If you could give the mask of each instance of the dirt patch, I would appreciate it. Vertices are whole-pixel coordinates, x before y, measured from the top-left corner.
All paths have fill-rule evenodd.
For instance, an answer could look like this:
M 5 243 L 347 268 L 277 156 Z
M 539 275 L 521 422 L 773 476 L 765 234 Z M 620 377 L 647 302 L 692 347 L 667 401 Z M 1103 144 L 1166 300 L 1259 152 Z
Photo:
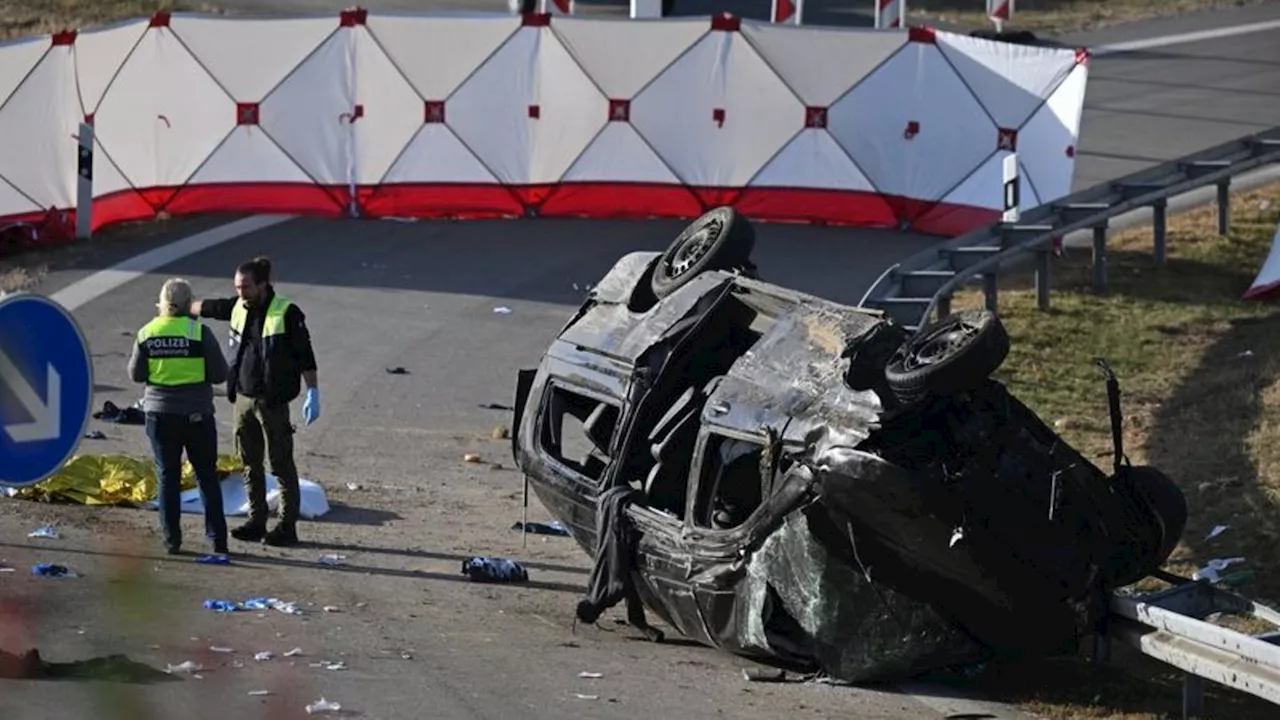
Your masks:
M 149 0 L 0 0 L 0 38 L 10 38 L 51 33 L 66 29 L 79 29 L 134 18 L 146 18 L 158 11 L 185 11 L 216 12 L 212 5 L 197 1 Z
M 1152 18 L 1173 16 L 1190 12 L 1258 4 L 1261 0 L 1015 0 L 1013 20 L 1005 29 L 1021 29 L 1052 36 Z M 985 0 L 911 0 L 908 5 L 908 16 L 914 22 L 943 22 L 971 28 L 991 28 L 992 24 L 986 15 Z
M 1109 244 L 1109 292 L 1103 296 L 1092 292 L 1090 252 L 1073 249 L 1052 264 L 1052 310 L 1039 313 L 1029 274 L 1001 278 L 1000 311 L 1013 343 L 1009 358 L 996 376 L 1096 464 L 1108 464 L 1111 446 L 1105 385 L 1093 358 L 1105 357 L 1119 376 L 1123 393 L 1126 453 L 1134 464 L 1150 463 L 1168 472 L 1184 490 L 1191 510 L 1187 529 L 1167 568 L 1186 576 L 1213 558 L 1246 557 L 1238 591 L 1268 605 L 1280 606 L 1280 437 L 1280 307 L 1241 299 L 1270 250 L 1280 216 L 1280 184 L 1233 197 L 1232 229 L 1226 237 L 1216 235 L 1216 208 L 1212 206 L 1170 218 L 1167 264 L 1154 266 L 1149 227 L 1119 234 Z M 1159 718 L 1164 711 L 1135 715 L 1133 696 L 1176 709 L 1177 686 L 1168 684 L 1169 669 L 1150 662 L 1123 663 L 1130 673 L 1109 680 L 1076 658 L 1057 662 L 1075 663 L 1078 681 L 1065 681 L 1061 665 L 1040 667 L 1055 682 L 1034 700 L 1042 714 L 1057 718 Z M 1255 717 L 1247 706 L 1211 705 L 1217 717 Z M 980 306 L 981 292 L 970 289 L 956 297 L 955 308 Z M 1274 716 L 1275 706 L 1258 705 L 1259 717 Z M 1209 535 L 1218 524 L 1229 528 L 1211 539 Z M 1019 685 L 997 681 L 1010 692 Z M 1017 667 L 1005 671 L 1021 678 Z

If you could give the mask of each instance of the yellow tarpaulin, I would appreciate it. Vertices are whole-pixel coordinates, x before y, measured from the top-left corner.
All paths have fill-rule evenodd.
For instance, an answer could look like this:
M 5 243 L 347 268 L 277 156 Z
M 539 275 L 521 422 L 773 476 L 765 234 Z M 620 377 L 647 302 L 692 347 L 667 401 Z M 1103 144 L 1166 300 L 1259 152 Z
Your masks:
M 37 485 L 19 490 L 17 496 L 25 499 L 68 502 L 90 505 L 119 505 L 140 504 L 155 500 L 158 494 L 158 481 L 154 460 L 120 454 L 110 455 L 84 455 L 74 457 L 56 474 Z M 243 468 L 239 458 L 223 454 L 218 461 L 219 479 L 241 472 Z M 182 489 L 189 490 L 196 486 L 193 470 L 189 462 L 184 462 Z

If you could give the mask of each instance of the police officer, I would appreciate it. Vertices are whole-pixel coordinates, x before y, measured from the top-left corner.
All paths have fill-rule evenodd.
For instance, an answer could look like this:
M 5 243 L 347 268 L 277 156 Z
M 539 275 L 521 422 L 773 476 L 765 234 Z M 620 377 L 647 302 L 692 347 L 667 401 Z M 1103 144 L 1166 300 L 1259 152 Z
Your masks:
M 250 503 L 250 520 L 230 532 L 236 539 L 247 542 L 261 541 L 270 546 L 289 546 L 298 543 L 296 528 L 300 510 L 300 485 L 294 458 L 294 428 L 291 422 L 289 404 L 300 395 L 305 380 L 306 395 L 302 410 L 307 426 L 319 418 L 320 402 L 315 359 L 303 311 L 288 298 L 277 293 L 271 283 L 271 262 L 261 256 L 238 267 L 234 277 L 237 298 L 196 300 L 192 306 L 197 316 L 230 322 L 230 365 L 227 396 L 234 404 L 235 441 L 245 468 L 245 484 Z M 281 488 L 280 519 L 278 525 L 267 532 L 268 511 L 264 462 L 264 453 L 269 461 Z
M 181 486 L 184 450 L 194 470 L 204 509 L 206 534 L 215 554 L 227 554 L 227 529 L 220 483 L 217 473 L 217 429 L 215 423 L 212 384 L 225 382 L 229 371 L 216 338 L 205 325 L 190 316 L 193 295 L 190 285 L 183 279 L 170 279 L 163 284 L 157 305 L 160 314 L 139 330 L 127 367 L 132 381 L 146 384 L 143 401 L 146 431 L 151 444 L 159 475 L 159 509 L 164 545 L 169 554 L 177 554 L 182 544 L 181 513 Z

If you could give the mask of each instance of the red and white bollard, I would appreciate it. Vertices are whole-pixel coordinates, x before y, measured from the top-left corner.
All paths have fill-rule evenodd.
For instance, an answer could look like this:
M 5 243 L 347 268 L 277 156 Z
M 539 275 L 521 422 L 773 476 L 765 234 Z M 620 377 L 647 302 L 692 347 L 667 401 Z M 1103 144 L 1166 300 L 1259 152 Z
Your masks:
M 771 22 L 777 24 L 787 24 L 800 25 L 802 22 L 803 0 L 772 0 Z
M 540 5 L 540 12 L 558 16 L 572 16 L 574 13 L 574 0 L 541 0 Z
M 875 6 L 874 28 L 878 29 L 899 28 L 905 26 L 906 0 L 874 0 Z
M 1009 22 L 1013 16 L 1014 8 L 1014 0 L 987 0 L 987 14 L 994 24 L 997 32 L 1003 32 L 1005 23 Z

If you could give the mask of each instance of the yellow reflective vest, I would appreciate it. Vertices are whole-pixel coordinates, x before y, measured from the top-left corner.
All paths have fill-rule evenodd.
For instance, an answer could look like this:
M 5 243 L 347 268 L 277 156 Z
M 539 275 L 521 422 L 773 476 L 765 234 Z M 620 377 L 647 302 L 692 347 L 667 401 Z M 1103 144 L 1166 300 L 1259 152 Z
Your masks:
M 137 333 L 137 343 L 144 348 L 148 364 L 148 385 L 171 387 L 200 384 L 207 381 L 203 347 L 203 325 L 196 319 L 184 317 L 168 317 L 162 316 L 152 320 Z

